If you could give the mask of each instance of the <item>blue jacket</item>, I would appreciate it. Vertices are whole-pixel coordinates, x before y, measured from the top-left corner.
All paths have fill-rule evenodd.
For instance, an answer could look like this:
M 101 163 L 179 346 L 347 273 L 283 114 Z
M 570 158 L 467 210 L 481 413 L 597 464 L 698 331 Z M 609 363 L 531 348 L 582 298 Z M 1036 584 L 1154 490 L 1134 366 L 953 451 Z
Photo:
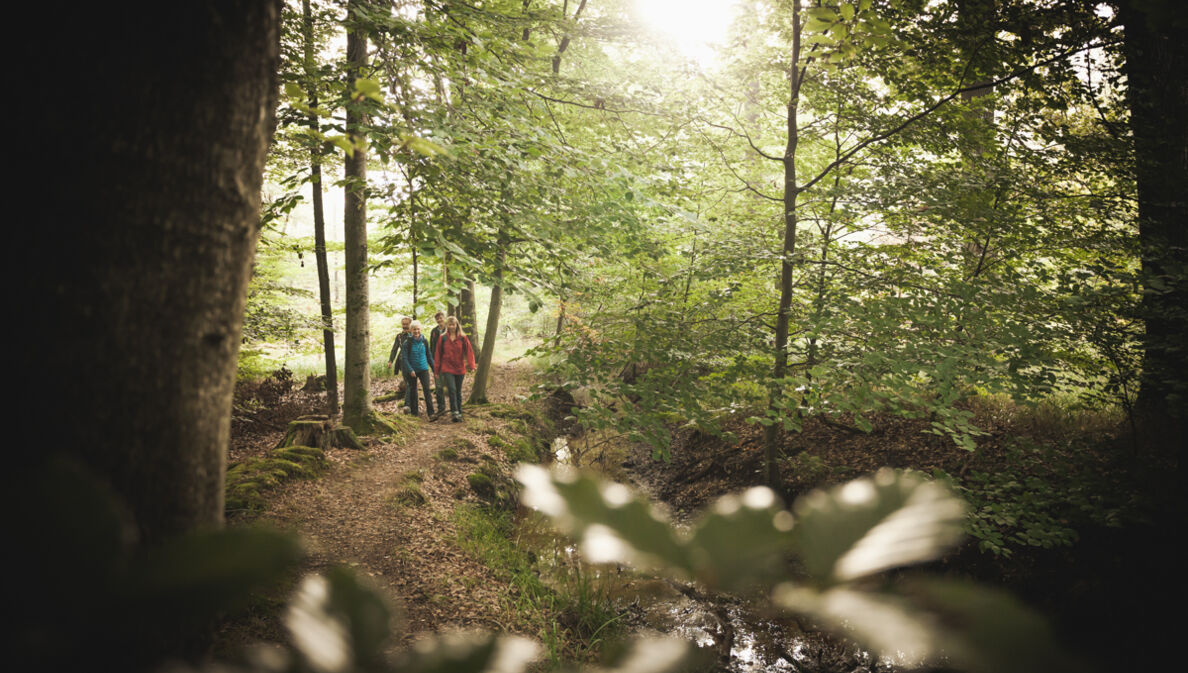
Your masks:
M 402 372 L 419 372 L 433 369 L 433 356 L 426 341 L 423 336 L 415 337 L 409 336 L 400 350 Z

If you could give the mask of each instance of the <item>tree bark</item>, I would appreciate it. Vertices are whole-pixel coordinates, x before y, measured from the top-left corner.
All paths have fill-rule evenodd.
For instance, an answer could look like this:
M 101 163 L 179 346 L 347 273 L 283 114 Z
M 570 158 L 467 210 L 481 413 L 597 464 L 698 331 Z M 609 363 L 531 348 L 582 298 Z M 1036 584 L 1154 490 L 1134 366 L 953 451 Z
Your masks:
M 325 222 L 323 201 L 321 160 L 322 150 L 321 143 L 317 143 L 311 150 L 311 184 L 315 239 L 315 257 L 318 273 L 321 316 L 323 331 L 326 388 L 328 413 L 332 416 L 337 416 L 339 409 L 335 344 L 328 264 L 326 249 Z M 313 21 L 310 0 L 303 0 L 303 30 L 305 74 L 307 78 L 307 94 L 311 108 L 316 108 L 318 103 L 314 54 Z M 317 115 L 311 112 L 308 116 L 308 126 L 316 134 L 321 128 Z
M 462 329 L 469 337 L 474 347 L 478 350 L 482 350 L 483 336 L 477 329 L 477 313 L 475 295 L 475 284 L 473 279 L 467 279 L 459 295 L 459 304 L 457 308 L 457 315 Z
M 787 107 L 787 140 L 783 163 L 784 168 L 783 217 L 784 233 L 781 260 L 780 293 L 775 333 L 773 379 L 770 391 L 769 416 L 773 422 L 765 428 L 764 448 L 765 482 L 774 489 L 779 484 L 778 457 L 783 415 L 787 412 L 777 406 L 784 390 L 782 380 L 787 374 L 789 325 L 793 286 L 794 260 L 797 231 L 797 201 L 799 190 L 797 183 L 796 160 L 798 144 L 798 108 L 801 71 L 799 71 L 800 37 L 799 4 L 793 2 L 793 60 L 789 72 L 789 101 Z
M 487 402 L 486 389 L 489 377 L 500 316 L 503 289 L 502 282 L 508 244 L 508 236 L 501 229 L 498 235 L 498 244 L 496 266 L 489 305 L 485 332 L 486 336 L 483 340 L 471 394 L 468 400 L 469 404 L 481 404 Z
M 558 47 L 552 59 L 552 71 L 554 75 L 559 74 L 562 57 L 569 45 L 571 40 L 571 35 L 567 32 L 559 42 Z M 576 10 L 572 19 L 575 25 L 587 4 L 587 0 L 580 0 L 579 5 Z M 566 7 L 562 8 L 562 17 L 565 18 Z M 525 30 L 524 39 L 527 40 L 527 30 Z
M 21 172 L 31 178 L 25 193 L 36 208 L 15 235 L 21 256 L 35 262 L 25 267 L 22 296 L 31 326 L 17 371 L 31 405 L 20 419 L 37 442 L 25 445 L 17 462 L 37 462 L 64 455 L 83 464 L 110 484 L 135 518 L 141 541 L 151 543 L 197 528 L 222 524 L 223 485 L 230 430 L 231 401 L 247 286 L 257 238 L 263 163 L 273 126 L 279 56 L 280 2 L 245 1 L 164 3 L 148 11 L 127 11 L 109 6 L 79 5 L 55 21 L 55 39 L 70 47 L 47 49 L 43 41 L 31 41 L 21 62 L 38 63 L 23 90 L 34 100 L 51 101 L 26 120 L 23 132 L 37 145 L 15 153 L 28 162 Z M 80 54 L 86 57 L 86 76 L 64 80 L 46 73 L 78 72 Z M 61 102 L 66 89 L 73 104 Z
M 346 339 L 343 422 L 362 435 L 369 431 L 372 412 L 370 393 L 370 348 L 368 260 L 366 217 L 366 150 L 362 148 L 364 118 L 360 100 L 347 103 L 346 129 L 356 147 L 344 160 L 344 223 L 346 290 Z M 347 58 L 348 62 L 348 94 L 353 91 L 355 80 L 362 77 L 367 64 L 367 36 L 355 23 L 362 0 L 351 0 L 348 4 Z
M 1181 470 L 1184 462 L 1186 419 L 1188 415 L 1188 347 L 1184 346 L 1188 328 L 1188 164 L 1188 52 L 1183 31 L 1188 28 L 1180 3 L 1164 0 L 1146 2 L 1128 1 L 1118 3 L 1123 24 L 1131 124 L 1135 143 L 1139 238 L 1141 249 L 1143 293 L 1141 310 L 1145 321 L 1144 353 L 1137 406 L 1143 442 L 1153 449 L 1179 455 Z

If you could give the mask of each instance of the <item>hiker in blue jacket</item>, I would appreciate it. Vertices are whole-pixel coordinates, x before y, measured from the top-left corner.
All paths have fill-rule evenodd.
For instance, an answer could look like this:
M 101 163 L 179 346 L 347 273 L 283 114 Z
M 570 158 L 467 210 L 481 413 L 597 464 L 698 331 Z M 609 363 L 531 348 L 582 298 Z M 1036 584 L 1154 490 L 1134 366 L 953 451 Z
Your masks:
M 416 381 L 420 381 L 424 396 L 427 417 L 434 417 L 434 408 L 430 383 L 430 371 L 433 367 L 433 355 L 426 340 L 422 335 L 420 321 L 412 321 L 410 328 L 411 334 L 400 349 L 400 353 L 402 370 L 410 373 L 410 387 L 408 399 L 409 413 L 414 416 L 418 415 L 418 404 L 416 392 Z

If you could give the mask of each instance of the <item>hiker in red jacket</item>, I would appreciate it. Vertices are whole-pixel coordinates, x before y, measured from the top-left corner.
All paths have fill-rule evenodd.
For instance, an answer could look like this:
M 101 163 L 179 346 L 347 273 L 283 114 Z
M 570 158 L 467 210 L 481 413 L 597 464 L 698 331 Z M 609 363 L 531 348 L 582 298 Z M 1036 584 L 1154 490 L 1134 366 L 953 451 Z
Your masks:
M 445 321 L 446 333 L 438 340 L 434 359 L 436 375 L 444 377 L 453 421 L 460 422 L 462 418 L 462 406 L 461 391 L 464 375 L 476 368 L 473 348 L 469 340 L 462 331 L 456 317 L 450 316 Z

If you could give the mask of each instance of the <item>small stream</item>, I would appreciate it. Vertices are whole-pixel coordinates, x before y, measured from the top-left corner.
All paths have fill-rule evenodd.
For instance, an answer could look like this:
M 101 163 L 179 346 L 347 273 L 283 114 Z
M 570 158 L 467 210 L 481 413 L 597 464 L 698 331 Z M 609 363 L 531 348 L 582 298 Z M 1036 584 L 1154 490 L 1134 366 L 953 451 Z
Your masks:
M 888 660 L 880 660 L 851 643 L 805 627 L 793 616 L 773 609 L 762 600 L 750 600 L 730 595 L 705 593 L 694 585 L 665 578 L 647 577 L 626 568 L 601 569 L 584 566 L 586 573 L 594 573 L 617 610 L 626 613 L 629 631 L 639 635 L 673 635 L 686 638 L 713 656 L 718 663 L 714 670 L 728 673 L 792 672 L 799 673 L 891 673 L 901 670 Z M 557 462 L 568 463 L 571 457 L 565 437 L 557 437 L 551 445 Z M 558 563 L 583 564 L 574 545 L 568 544 L 554 557 Z M 652 496 L 646 484 L 634 483 L 633 488 Z

